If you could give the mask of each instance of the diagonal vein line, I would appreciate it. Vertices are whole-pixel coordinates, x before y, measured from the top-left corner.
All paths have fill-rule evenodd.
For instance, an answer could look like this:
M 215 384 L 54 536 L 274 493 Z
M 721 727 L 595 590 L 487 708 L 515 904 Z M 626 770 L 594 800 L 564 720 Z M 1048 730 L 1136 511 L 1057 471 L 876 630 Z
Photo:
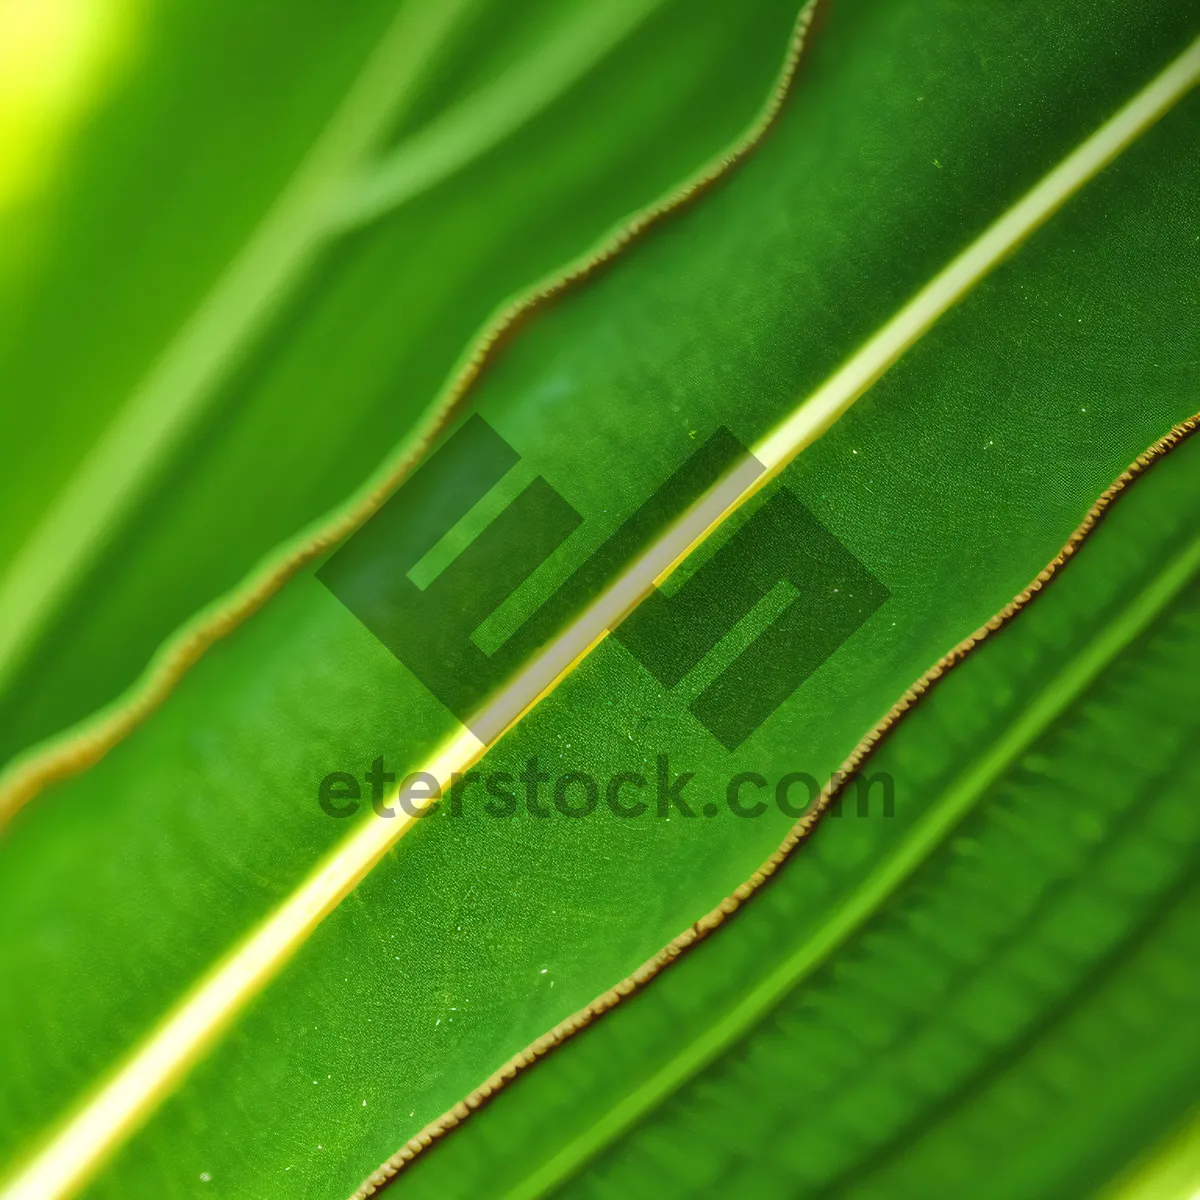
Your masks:
M 863 927 L 936 850 L 1004 773 L 1087 689 L 1113 660 L 1149 627 L 1200 571 L 1200 541 L 1198 537 L 1173 559 L 1104 631 L 1075 656 L 980 758 L 950 783 L 901 844 L 843 902 L 827 921 L 723 1017 L 588 1130 L 506 1195 L 506 1200 L 534 1200 L 556 1188 L 732 1046 Z
M 700 499 L 513 681 L 500 708 L 494 701 L 474 724 L 494 740 L 514 725 L 606 636 L 606 630 L 668 573 L 723 520 L 816 439 L 956 302 L 1069 198 L 1176 103 L 1200 80 L 1199 39 L 1017 202 L 919 292 L 752 452 L 754 461 L 744 460 Z M 389 821 L 369 819 L 318 865 L 311 876 L 224 959 L 219 962 L 50 1139 L 0 1195 L 0 1200 L 44 1200 L 73 1193 L 97 1168 L 103 1159 L 137 1128 L 238 1014 L 279 972 L 317 925 L 415 824 L 421 810 L 410 802 L 411 810 Z M 489 747 L 466 728 L 446 742 L 421 769 L 448 787 L 453 773 L 466 771 Z
M 376 219 L 431 188 L 479 157 L 545 110 L 656 10 L 664 0 L 609 0 L 604 4 L 586 7 L 570 22 L 564 24 L 538 52 L 437 118 L 397 146 L 387 159 L 348 181 L 330 213 L 331 226 L 346 231 Z
M 412 101 L 426 65 L 475 0 L 442 0 L 434 5 L 404 5 L 337 112 L 258 229 L 88 455 L 0 579 L 0 688 L 11 680 L 58 609 L 155 476 L 159 464 L 199 418 L 231 368 L 310 269 L 316 257 L 333 239 L 375 220 L 461 170 L 546 109 L 646 20 L 664 0 L 614 0 L 588 9 L 524 61 L 405 140 L 379 165 L 365 166 L 387 129 Z
M 1191 1200 L 1200 1195 L 1200 1108 L 1194 1107 L 1183 1117 L 1182 1121 L 1163 1141 L 1151 1146 L 1148 1152 L 1138 1157 L 1129 1169 L 1124 1170 L 1097 1195 L 1096 1200 Z
M 816 439 L 949 309 L 1081 188 L 1185 96 L 1200 78 L 1200 37 L 1118 112 L 1075 149 L 918 292 L 782 425 L 753 450 L 768 469 L 768 479 L 777 474 L 797 453 L 797 449 Z
M 0 688 L 10 682 L 43 631 L 129 512 L 157 476 L 159 464 L 195 424 L 225 378 L 326 244 L 329 207 L 337 186 L 377 146 L 391 124 L 415 98 L 428 63 L 475 0 L 441 0 L 434 4 L 405 0 L 326 127 L 249 240 L 153 366 L 40 521 L 0 579 Z

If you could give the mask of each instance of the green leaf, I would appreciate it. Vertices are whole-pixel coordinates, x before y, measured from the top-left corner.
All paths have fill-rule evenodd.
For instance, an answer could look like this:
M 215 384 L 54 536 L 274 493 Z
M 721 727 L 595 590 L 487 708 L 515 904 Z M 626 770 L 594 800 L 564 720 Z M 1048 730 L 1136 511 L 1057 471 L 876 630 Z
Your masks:
M 476 635 L 492 647 L 532 614 L 537 636 L 481 698 L 485 713 L 521 718 L 487 751 L 334 595 L 316 557 L 186 675 L 162 706 L 94 768 L 49 790 L 17 814 L 0 845 L 3 1071 L 1 1153 L 46 1193 L 90 1181 L 91 1196 L 343 1194 L 538 1037 L 585 1008 L 745 883 L 791 827 L 778 808 L 741 820 L 723 802 L 735 775 L 828 777 L 915 678 L 1013 597 L 1064 542 L 1098 495 L 1138 452 L 1194 411 L 1198 244 L 1194 5 L 963 8 L 952 0 L 833 6 L 806 48 L 793 97 L 751 156 L 528 321 L 473 383 L 468 402 L 522 460 L 522 487 L 540 475 L 579 518 L 576 529 Z M 679 686 L 657 679 L 627 647 L 653 607 L 678 612 L 786 495 L 807 511 L 808 544 L 834 563 L 830 537 L 876 582 L 866 614 L 864 576 L 841 561 L 858 608 L 822 601 L 861 622 L 825 660 L 801 628 L 791 644 L 812 670 L 733 750 L 706 729 L 691 703 L 789 601 L 772 591 Z M 534 756 L 548 776 L 645 774 L 648 795 L 682 785 L 695 816 L 623 818 L 604 805 L 589 818 L 487 815 L 478 790 L 424 818 L 332 820 L 317 803 L 323 778 L 430 769 L 445 783 L 452 767 L 518 775 Z M 642 551 L 679 547 L 696 487 L 664 495 L 661 484 L 725 429 L 766 462 L 657 598 L 620 633 L 555 666 L 592 609 L 640 568 Z M 635 1168 L 639 1191 L 688 1186 L 686 1143 L 665 1139 L 664 1171 Z M 355 602 L 379 600 L 371 586 L 374 522 L 329 564 L 360 559 Z M 756 1136 L 763 1194 L 795 1190 L 764 1127 Z M 854 842 L 832 862 L 847 891 L 878 886 Z M 379 505 L 377 480 L 324 527 L 327 539 Z M 885 854 L 907 826 L 899 820 L 854 825 Z M 786 523 L 753 566 L 775 567 L 790 548 Z M 552 684 L 526 714 L 503 689 Z M 466 609 L 497 583 L 490 571 L 458 597 Z M 438 575 L 498 543 L 479 536 Z M 711 946 L 737 946 L 754 908 Z M 986 914 L 972 913 L 963 936 L 989 937 Z M 951 769 L 936 738 L 925 772 Z M 783 677 L 744 679 L 752 699 Z M 962 713 L 972 735 L 988 722 L 985 710 Z M 783 970 L 770 941 L 753 960 Z M 984 1168 L 968 1139 L 951 1153 Z M 407 461 L 403 447 L 388 467 L 395 485 Z M 320 348 L 300 329 L 288 346 Z
M 116 699 L 158 657 L 135 693 L 148 708 L 213 635 L 262 601 L 290 539 L 343 500 L 401 443 L 417 450 L 469 367 L 462 347 L 482 324 L 502 325 L 515 300 L 718 151 L 750 120 L 779 65 L 795 11 L 790 0 L 682 5 L 656 0 L 618 0 L 600 7 L 527 0 L 511 18 L 497 6 L 459 0 L 444 5 L 371 3 L 348 15 L 310 3 L 281 26 L 276 4 L 139 9 L 125 21 L 126 61 L 77 154 L 37 209 L 8 214 L 4 239 L 32 241 L 32 260 L 10 274 L 0 305 L 13 315 L 0 338 L 1 440 L 38 449 L 10 461 L 0 484 L 0 763 Z M 180 623 L 222 596 L 214 611 L 159 650 Z
M 544 1195 L 569 1182 L 571 1195 L 657 1194 L 1036 1197 L 1091 1194 L 1200 1102 L 1200 1040 L 1194 1016 L 1200 993 L 1200 818 L 1194 802 L 1200 775 L 1191 753 L 1200 723 L 1200 439 L 1192 438 L 1137 482 L 1085 543 L 999 631 L 964 648 L 922 684 L 922 701 L 888 718 L 890 734 L 853 774 L 819 824 L 809 820 L 768 868 L 773 878 L 711 941 L 690 940 L 659 980 L 543 1061 L 403 1177 L 396 1195 Z M 1190 1196 L 1197 1180 L 1193 1151 L 1190 1168 L 1165 1195 Z M 727 914 L 717 909 L 700 927 L 713 931 Z M 891 787 L 895 818 L 883 807 Z

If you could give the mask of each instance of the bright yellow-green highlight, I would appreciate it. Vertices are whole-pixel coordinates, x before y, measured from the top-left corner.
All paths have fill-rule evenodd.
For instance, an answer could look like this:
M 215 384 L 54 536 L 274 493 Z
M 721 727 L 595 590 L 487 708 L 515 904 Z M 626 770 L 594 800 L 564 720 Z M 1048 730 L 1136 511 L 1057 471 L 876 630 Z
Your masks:
M 98 96 L 127 41 L 129 5 L 125 0 L 0 0 L 0 212 L 33 195 L 49 179 L 59 146 Z

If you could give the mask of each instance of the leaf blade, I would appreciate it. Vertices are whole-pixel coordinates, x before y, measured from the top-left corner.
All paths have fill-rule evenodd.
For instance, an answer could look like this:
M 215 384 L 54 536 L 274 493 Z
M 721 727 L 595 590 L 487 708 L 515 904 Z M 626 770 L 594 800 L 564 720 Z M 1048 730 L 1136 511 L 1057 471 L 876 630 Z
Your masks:
M 712 881 L 705 881 L 700 877 L 703 873 L 700 869 L 701 858 L 696 857 L 689 865 L 689 868 L 692 872 L 691 878 L 686 878 L 686 887 L 684 890 L 690 894 L 703 894 L 704 890 L 712 886 Z M 1081 488 L 1080 480 L 1086 480 L 1089 473 L 1103 468 L 1098 466 L 1098 462 L 1103 462 L 1103 455 L 1095 462 L 1089 462 L 1079 467 L 1079 463 L 1074 465 L 1080 469 L 1072 476 L 1067 492 L 1074 488 Z M 979 595 L 983 593 L 983 588 L 994 589 L 1001 586 L 1003 576 L 1001 571 L 995 571 L 981 584 L 979 592 L 975 594 L 971 600 L 972 604 L 979 604 Z M 1055 521 L 1061 521 L 1063 512 L 1070 510 L 1070 504 L 1072 501 L 1068 496 L 1067 503 L 1060 504 L 1060 508 L 1056 509 L 1054 517 L 1046 518 L 1044 528 L 1040 531 L 1039 536 L 1045 536 L 1045 529 L 1054 529 Z M 746 838 L 743 846 L 738 847 L 731 855 L 721 867 L 721 870 L 728 871 L 732 870 L 733 854 L 741 854 L 745 857 L 752 852 L 751 848 L 751 843 L 754 839 Z M 628 961 L 630 953 L 629 947 L 631 942 L 626 941 L 623 945 L 611 950 L 607 953 L 612 953 L 614 959 L 618 960 L 623 957 Z M 844 431 L 841 438 L 837 437 L 833 437 L 833 443 L 838 447 L 841 452 L 845 452 L 846 447 L 845 436 L 851 436 Z M 1030 544 L 1020 546 L 1020 553 L 1014 553 L 1013 560 L 1020 559 L 1028 556 L 1030 549 Z M 281 605 L 276 607 L 274 611 L 277 617 L 281 612 L 284 619 L 287 619 L 288 609 L 286 600 Z M 941 618 L 946 625 L 942 626 L 943 630 L 948 624 L 949 628 L 953 628 L 953 620 L 957 618 L 952 614 L 942 614 Z M 415 863 L 413 858 L 408 858 L 409 869 L 416 870 L 416 875 L 420 876 L 420 858 Z M 114 776 L 109 775 L 107 781 L 101 781 L 100 788 L 112 787 Z M 381 895 L 385 895 L 385 893 L 380 893 L 375 890 L 368 889 L 371 893 L 378 902 Z M 881 412 L 880 407 L 876 406 L 873 416 L 876 421 L 880 418 Z M 1133 436 L 1128 427 L 1121 431 L 1121 437 L 1126 437 Z M 244 1043 L 239 1043 L 239 1052 L 245 1051 L 251 1049 Z M 366 659 L 366 653 L 360 646 L 359 651 L 360 659 Z M 618 930 L 622 936 L 629 938 L 629 934 L 628 929 L 624 930 Z M 1174 402 L 1174 397 L 1169 397 L 1164 401 L 1159 402 L 1169 404 Z M 509 360 L 508 364 L 505 364 L 505 370 L 511 370 L 513 360 Z M 1051 455 L 1047 453 L 1042 461 L 1050 461 Z M 131 754 L 137 754 L 138 750 L 131 746 L 130 750 Z M 425 842 L 431 842 L 435 835 L 430 834 Z M 175 1114 L 171 1120 L 178 1120 L 178 1110 L 175 1110 Z M 930 425 L 936 427 L 936 422 L 930 418 Z M 302 772 L 300 774 L 287 777 L 299 779 Z M 342 743 L 343 747 L 350 744 L 348 738 L 346 742 Z M 310 763 L 310 768 L 313 762 L 320 762 L 318 757 Z M 862 432 L 862 426 L 858 425 L 858 433 Z M 385 674 L 380 671 L 380 678 L 385 678 Z M 296 609 L 294 606 L 291 610 L 294 616 Z M 387 726 L 379 724 L 378 728 L 383 728 Z M 128 1170 L 128 1165 L 126 1162 L 124 1170 Z M 872 482 L 878 482 L 877 478 L 869 481 Z M 366 750 L 366 742 L 361 748 Z M 559 709 L 558 717 L 563 716 Z M 330 943 L 326 942 L 324 946 L 328 947 Z M 758 835 L 758 840 L 761 840 L 761 835 Z M 614 915 L 619 917 L 619 913 L 614 913 Z M 458 1069 L 455 1066 L 450 1069 Z M 1041 493 L 1035 492 L 1032 494 L 1039 494 Z M 660 912 L 659 919 L 662 919 Z M 858 444 L 862 447 L 862 442 Z M 1110 452 L 1115 452 L 1110 448 Z M 1001 583 L 996 582 L 1001 579 Z M 1040 450 L 1041 448 L 1033 448 Z M 193 713 L 197 711 L 193 709 Z M 534 1028 L 539 1027 L 535 1025 Z

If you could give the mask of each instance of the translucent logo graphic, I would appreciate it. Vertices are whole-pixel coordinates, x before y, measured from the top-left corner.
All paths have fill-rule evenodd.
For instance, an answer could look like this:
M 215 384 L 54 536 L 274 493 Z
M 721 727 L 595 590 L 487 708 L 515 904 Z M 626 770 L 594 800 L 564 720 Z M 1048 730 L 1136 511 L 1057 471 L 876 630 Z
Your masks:
M 677 521 L 722 480 L 733 479 L 738 490 L 763 469 L 728 431 L 721 428 L 691 456 L 497 647 L 485 650 L 479 634 L 485 623 L 585 522 L 545 477 L 535 476 L 425 582 L 421 569 L 453 530 L 461 532 L 474 510 L 522 463 L 519 455 L 481 416 L 468 419 L 318 572 L 318 578 L 458 720 L 489 742 L 499 722 L 484 716 L 489 700 L 671 522 Z M 888 591 L 788 488 L 778 485 L 752 515 L 669 595 L 656 589 L 610 630 L 617 641 L 663 686 L 674 691 L 703 675 L 710 657 L 721 661 L 715 676 L 704 682 L 687 706 L 696 720 L 730 751 L 739 746 L 888 599 Z M 770 619 L 744 644 L 729 650 L 729 640 L 766 608 Z

